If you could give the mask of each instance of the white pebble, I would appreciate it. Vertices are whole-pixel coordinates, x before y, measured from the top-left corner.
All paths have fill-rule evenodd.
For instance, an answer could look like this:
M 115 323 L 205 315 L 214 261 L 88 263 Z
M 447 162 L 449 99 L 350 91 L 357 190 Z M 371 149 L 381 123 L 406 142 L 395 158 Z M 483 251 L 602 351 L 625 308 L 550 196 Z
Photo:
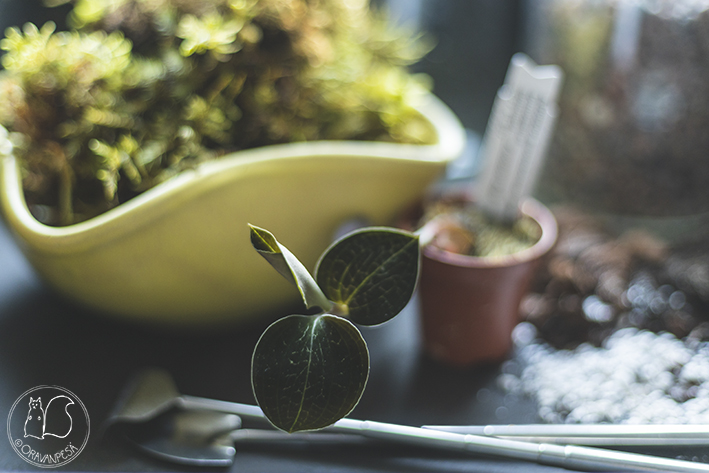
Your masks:
M 532 343 L 520 347 L 520 357 L 525 367 L 515 382 L 509 372 L 500 377 L 500 385 L 535 397 L 539 407 L 538 414 L 545 422 L 588 423 L 608 422 L 617 423 L 686 423 L 709 422 L 709 347 L 705 342 L 691 347 L 667 333 L 658 334 L 630 328 L 621 330 L 609 337 L 601 348 L 585 344 L 574 350 L 555 350 L 541 343 Z

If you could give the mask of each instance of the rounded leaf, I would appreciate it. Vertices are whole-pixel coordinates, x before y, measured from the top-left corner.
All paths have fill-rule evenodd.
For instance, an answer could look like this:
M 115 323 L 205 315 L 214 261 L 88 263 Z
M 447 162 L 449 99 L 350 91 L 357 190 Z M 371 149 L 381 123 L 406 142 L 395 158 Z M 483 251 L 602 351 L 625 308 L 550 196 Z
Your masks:
M 364 390 L 369 372 L 369 356 L 366 344 L 357 328 L 347 320 L 328 314 L 317 316 L 292 315 L 278 320 L 268 327 L 257 343 L 252 360 L 252 386 L 257 401 L 266 416 L 274 426 L 288 432 L 319 429 L 330 425 L 347 415 L 357 404 Z
M 316 281 L 328 299 L 338 305 L 354 323 L 365 325 L 374 325 L 382 323 L 397 315 L 406 305 L 412 296 L 415 289 L 418 276 L 420 256 L 418 237 L 411 233 L 384 227 L 373 227 L 353 232 L 334 243 L 323 255 L 316 268 Z

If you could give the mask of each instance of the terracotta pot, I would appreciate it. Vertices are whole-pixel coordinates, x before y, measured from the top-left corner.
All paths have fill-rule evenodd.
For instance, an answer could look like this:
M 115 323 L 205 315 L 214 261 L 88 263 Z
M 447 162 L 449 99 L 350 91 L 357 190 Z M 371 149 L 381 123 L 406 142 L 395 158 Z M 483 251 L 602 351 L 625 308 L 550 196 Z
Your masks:
M 425 350 L 434 358 L 449 364 L 463 366 L 477 363 L 501 361 L 509 355 L 512 347 L 511 332 L 519 321 L 519 308 L 522 299 L 528 291 L 530 283 L 543 255 L 553 247 L 557 237 L 557 226 L 555 218 L 548 209 L 536 200 L 528 199 L 521 207 L 522 212 L 535 220 L 542 229 L 541 238 L 535 245 L 518 253 L 501 257 L 477 257 L 453 253 L 428 245 L 423 251 L 420 286 L 421 315 Z

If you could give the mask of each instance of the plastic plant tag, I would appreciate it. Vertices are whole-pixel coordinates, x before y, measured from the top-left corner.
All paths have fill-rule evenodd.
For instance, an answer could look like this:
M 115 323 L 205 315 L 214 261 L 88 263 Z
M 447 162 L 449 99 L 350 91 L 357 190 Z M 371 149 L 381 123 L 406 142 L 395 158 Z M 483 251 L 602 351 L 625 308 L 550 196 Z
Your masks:
M 557 65 L 538 66 L 526 55 L 519 53 L 513 56 L 503 85 L 498 92 L 483 140 L 483 169 L 479 178 L 478 205 L 491 217 L 500 221 L 512 221 L 516 219 L 520 202 L 532 193 L 557 116 L 556 102 L 563 79 L 563 73 Z

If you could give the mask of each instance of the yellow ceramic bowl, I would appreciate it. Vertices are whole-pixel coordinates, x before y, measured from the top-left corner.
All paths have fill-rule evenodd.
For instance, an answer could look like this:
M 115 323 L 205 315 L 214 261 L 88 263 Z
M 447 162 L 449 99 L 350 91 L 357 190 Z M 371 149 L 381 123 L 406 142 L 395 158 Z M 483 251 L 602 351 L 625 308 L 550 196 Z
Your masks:
M 244 321 L 267 313 L 272 317 L 297 301 L 297 292 L 251 249 L 247 222 L 269 229 L 311 269 L 331 240 L 334 230 L 347 219 L 363 215 L 375 224 L 385 224 L 405 206 L 415 201 L 451 160 L 463 152 L 464 129 L 450 110 L 433 96 L 428 96 L 419 110 L 437 130 L 438 142 L 432 145 L 408 145 L 387 143 L 330 141 L 276 145 L 234 153 L 184 173 L 93 219 L 66 227 L 49 227 L 38 222 L 28 211 L 21 188 L 18 164 L 13 156 L 2 159 L 0 200 L 6 221 L 29 260 L 48 283 L 71 298 L 100 311 L 147 322 L 181 325 Z

